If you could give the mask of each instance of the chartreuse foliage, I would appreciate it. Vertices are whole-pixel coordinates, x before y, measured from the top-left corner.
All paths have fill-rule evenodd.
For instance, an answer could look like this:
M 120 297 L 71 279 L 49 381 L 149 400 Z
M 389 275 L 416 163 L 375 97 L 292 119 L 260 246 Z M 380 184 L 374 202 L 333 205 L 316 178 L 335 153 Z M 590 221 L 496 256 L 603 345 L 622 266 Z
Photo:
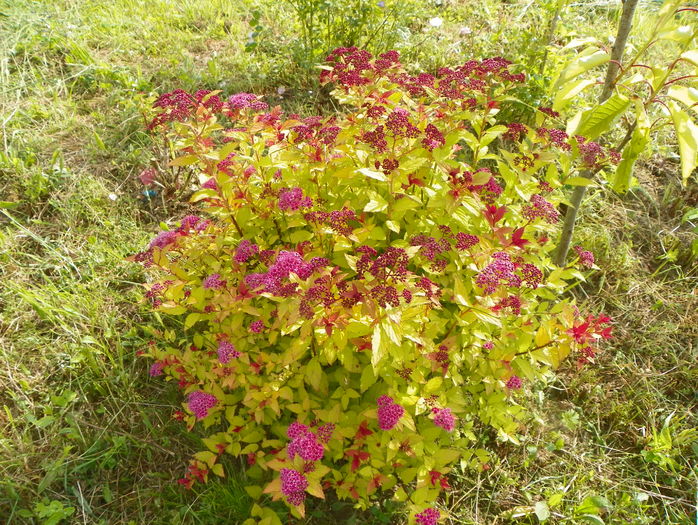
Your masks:
M 698 10 L 694 7 L 682 7 L 682 0 L 666 0 L 659 11 L 651 14 L 651 30 L 645 40 L 630 52 L 627 60 L 620 64 L 618 73 L 613 76 L 609 98 L 596 105 L 582 109 L 568 122 L 567 131 L 595 139 L 614 130 L 621 117 L 625 116 L 629 124 L 626 138 L 621 142 L 622 158 L 616 170 L 607 176 L 614 190 L 625 193 L 633 184 L 633 168 L 640 155 L 645 151 L 658 130 L 672 124 L 681 157 L 681 178 L 684 186 L 698 165 L 698 127 L 691 114 L 695 114 L 698 103 L 697 83 L 698 73 L 698 50 L 696 46 L 696 17 Z M 561 69 L 550 89 L 550 94 L 553 98 L 553 110 L 562 111 L 584 91 L 598 84 L 595 78 L 598 66 L 607 64 L 612 58 L 597 38 L 589 37 L 573 40 L 565 47 L 565 51 L 573 53 Z
M 492 426 L 502 439 L 516 442 L 517 428 L 526 416 L 516 397 L 521 387 L 552 372 L 571 353 L 582 363 L 593 359 L 595 341 L 609 336 L 608 317 L 582 316 L 563 294 L 568 281 L 584 278 L 577 267 L 554 268 L 549 258 L 557 220 L 556 193 L 565 182 L 573 183 L 579 167 L 604 164 L 614 156 L 594 143 L 550 127 L 531 128 L 498 120 L 501 106 L 516 103 L 509 92 L 526 78 L 502 58 L 474 61 L 430 75 L 409 76 L 403 70 L 394 51 L 373 59 L 368 53 L 353 48 L 334 51 L 320 79 L 336 86 L 332 94 L 345 110 L 341 115 L 302 118 L 269 108 L 254 95 L 237 94 L 224 101 L 215 93 L 178 91 L 161 96 L 151 128 L 166 132 L 181 154 L 172 163 L 197 169 L 202 184 L 191 200 L 200 203 L 202 217 L 187 215 L 176 229 L 160 233 L 135 259 L 152 268 L 158 279 L 146 294 L 158 312 L 182 319 L 165 331 L 150 330 L 158 337 L 147 353 L 156 360 L 150 373 L 178 381 L 187 398 L 180 416 L 190 428 L 200 427 L 208 450 L 196 454 L 182 483 L 188 485 L 225 472 L 219 460 L 223 453 L 247 457 L 249 477 L 258 482 L 246 490 L 259 501 L 247 523 L 281 523 L 277 515 L 263 504 L 265 495 L 286 501 L 295 516 L 303 516 L 306 493 L 321 499 L 329 489 L 365 508 L 376 497 L 410 502 L 410 522 L 435 523 L 440 513 L 432 508 L 454 467 L 477 467 L 487 460 L 487 452 L 474 448 L 476 420 Z M 593 266 L 593 255 L 578 248 L 580 266 Z M 537 122 L 550 126 L 552 110 L 542 108 Z

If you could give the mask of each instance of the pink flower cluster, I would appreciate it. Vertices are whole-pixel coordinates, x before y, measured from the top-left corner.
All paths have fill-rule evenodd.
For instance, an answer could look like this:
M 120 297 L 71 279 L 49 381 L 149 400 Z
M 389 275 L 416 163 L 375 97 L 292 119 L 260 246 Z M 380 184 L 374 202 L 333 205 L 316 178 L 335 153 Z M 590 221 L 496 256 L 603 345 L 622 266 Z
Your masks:
M 225 281 L 222 280 L 220 274 L 215 273 L 208 276 L 203 280 L 202 284 L 203 288 L 208 289 L 219 289 L 225 286 Z
M 597 169 L 608 163 L 617 164 L 620 162 L 621 156 L 619 152 L 612 150 L 607 150 L 595 141 L 587 141 L 585 137 L 576 134 L 575 138 L 577 141 L 579 150 L 583 163 L 590 168 Z
M 451 249 L 451 245 L 447 240 L 443 238 L 438 241 L 433 237 L 421 234 L 413 237 L 410 241 L 411 246 L 421 246 L 419 253 L 431 261 L 434 262 L 437 256 Z
M 147 126 L 151 130 L 167 122 L 176 121 L 183 121 L 190 117 L 198 106 L 202 106 L 213 112 L 219 112 L 223 107 L 223 103 L 217 95 L 210 95 L 211 92 L 206 90 L 199 90 L 193 96 L 180 88 L 171 92 L 161 95 L 152 106 L 162 110 Z
M 390 430 L 395 426 L 404 413 L 403 407 L 395 403 L 392 398 L 386 395 L 380 396 L 377 401 L 378 407 L 378 419 L 379 427 L 383 430 Z
M 149 370 L 149 374 L 151 377 L 155 377 L 159 376 L 163 374 L 163 366 L 164 366 L 162 362 L 156 361 L 151 366 Z
M 240 353 L 233 344 L 226 340 L 220 340 L 217 350 L 217 355 L 220 363 L 225 364 L 229 363 L 233 358 L 239 358 L 241 354 Z
M 409 119 L 409 112 L 402 108 L 396 108 L 388 115 L 385 126 L 396 137 L 409 137 L 411 138 L 418 137 L 420 133 L 419 129 L 412 124 Z
M 522 382 L 521 378 L 515 375 L 513 375 L 507 380 L 506 385 L 505 385 L 507 389 L 513 390 L 517 390 L 521 388 L 523 383 Z
M 514 273 L 516 268 L 509 255 L 504 252 L 495 252 L 492 256 L 495 260 L 482 270 L 476 279 L 476 283 L 480 286 L 484 288 L 484 292 L 487 296 L 492 293 L 501 285 L 516 287 L 520 286 L 521 282 L 521 278 Z
M 441 409 L 435 408 L 431 410 L 435 415 L 434 420 L 434 424 L 444 429 L 449 432 L 453 431 L 455 427 L 455 418 L 451 412 L 450 408 Z
M 425 129 L 425 133 L 426 137 L 422 141 L 423 146 L 428 150 L 432 151 L 437 148 L 445 145 L 445 139 L 442 133 L 432 124 L 428 124 Z
M 460 232 L 456 234 L 456 249 L 460 251 L 464 251 L 474 246 L 479 243 L 479 239 L 477 236 Z
M 313 203 L 312 198 L 303 195 L 302 189 L 298 187 L 282 189 L 279 193 L 278 203 L 279 209 L 287 211 L 296 211 L 302 208 L 312 207 Z
M 264 322 L 261 320 L 256 320 L 251 323 L 249 327 L 250 332 L 255 333 L 261 333 L 263 329 L 264 330 L 265 326 Z
M 349 223 L 351 221 L 356 221 L 358 220 L 354 211 L 345 207 L 341 210 L 335 210 L 328 212 L 319 211 L 305 213 L 304 218 L 308 221 L 324 225 L 336 232 L 346 236 L 350 235 L 353 230 Z
M 280 473 L 281 485 L 281 491 L 286 497 L 288 502 L 293 505 L 298 505 L 302 504 L 306 496 L 305 491 L 308 486 L 308 481 L 303 474 L 293 469 L 281 469 Z
M 324 455 L 324 449 L 322 445 L 318 440 L 318 436 L 309 430 L 308 427 L 297 422 L 293 422 L 287 429 L 287 435 L 291 440 L 287 447 L 287 451 L 289 459 L 293 459 L 297 455 L 306 461 L 317 461 L 322 459 Z
M 513 295 L 511 295 L 502 299 L 493 307 L 491 309 L 496 312 L 500 311 L 509 307 L 514 315 L 519 315 L 521 312 L 522 303 L 520 297 Z
M 559 219 L 559 213 L 552 204 L 539 194 L 535 194 L 530 198 L 530 203 L 524 206 L 522 210 L 522 214 L 527 220 L 532 221 L 538 218 L 540 218 L 551 224 L 557 223 Z
M 440 512 L 433 508 L 428 508 L 422 512 L 415 515 L 416 523 L 419 525 L 437 525 L 438 521 L 440 517 Z
M 177 238 L 177 231 L 162 231 L 156 235 L 156 237 L 151 240 L 149 247 L 151 249 L 156 248 L 156 247 L 161 249 L 175 242 Z
M 359 278 L 363 278 L 365 272 L 369 273 L 378 279 L 383 279 L 392 278 L 398 281 L 404 281 L 408 273 L 407 267 L 408 261 L 407 253 L 403 249 L 394 247 L 389 247 L 379 256 L 376 250 L 368 246 L 361 246 L 356 250 L 363 255 L 357 260 L 356 269 Z
M 578 256 L 580 264 L 588 268 L 594 267 L 595 259 L 593 253 L 590 251 L 585 250 L 580 246 L 575 246 L 574 249 Z
M 511 123 L 507 125 L 507 131 L 503 134 L 503 138 L 513 141 L 519 141 L 522 135 L 526 134 L 528 130 L 524 124 L 520 123 Z
M 524 263 L 520 260 L 512 260 L 510 255 L 505 252 L 495 252 L 492 256 L 495 261 L 486 266 L 478 275 L 476 279 L 476 283 L 483 288 L 483 292 L 486 296 L 492 293 L 500 286 L 519 287 L 524 283 L 534 289 L 538 287 L 543 279 L 543 273 L 534 265 L 530 263 Z
M 188 397 L 188 407 L 193 413 L 197 419 L 204 419 L 208 414 L 209 410 L 217 405 L 218 401 L 214 395 L 198 390 L 190 393 Z
M 568 152 L 571 148 L 567 141 L 568 141 L 569 137 L 566 132 L 560 129 L 548 128 L 539 128 L 536 132 L 540 137 L 548 139 L 550 143 Z
M 244 239 L 239 243 L 235 253 L 234 258 L 235 262 L 240 263 L 246 263 L 253 257 L 259 253 L 259 247 L 255 244 L 248 240 Z
M 228 98 L 227 105 L 229 109 L 234 110 L 250 109 L 254 111 L 263 111 L 269 108 L 267 104 L 259 100 L 259 96 L 249 93 L 238 93 Z
M 308 262 L 304 261 L 300 253 L 296 252 L 282 250 L 278 254 L 275 261 L 268 269 L 267 273 L 254 273 L 248 274 L 245 278 L 245 282 L 251 289 L 260 289 L 259 293 L 267 292 L 279 296 L 288 296 L 292 295 L 296 292 L 297 286 L 295 283 L 283 284 L 283 281 L 288 278 L 292 272 L 302 279 L 307 279 L 315 272 L 321 268 L 326 266 L 330 263 L 326 259 L 317 257 Z
M 326 61 L 333 64 L 333 71 L 323 71 L 320 76 L 321 83 L 325 83 L 330 81 L 334 81 L 346 87 L 351 86 L 358 86 L 366 84 L 371 80 L 362 74 L 365 72 L 374 68 L 370 63 L 372 56 L 369 52 L 357 48 L 358 47 L 341 47 L 334 50 L 327 56 Z

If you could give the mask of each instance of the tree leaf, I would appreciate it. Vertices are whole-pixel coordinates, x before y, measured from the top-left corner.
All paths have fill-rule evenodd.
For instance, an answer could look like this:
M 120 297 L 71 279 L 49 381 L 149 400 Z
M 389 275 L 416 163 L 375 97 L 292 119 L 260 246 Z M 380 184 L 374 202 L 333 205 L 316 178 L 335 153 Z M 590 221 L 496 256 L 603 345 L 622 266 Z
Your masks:
M 366 176 L 373 179 L 381 181 L 388 181 L 384 173 L 379 171 L 368 168 L 361 168 L 357 170 L 357 172 Z
M 603 64 L 607 63 L 610 59 L 610 55 L 602 50 L 594 47 L 591 47 L 586 49 L 581 53 L 570 63 L 563 70 L 554 85 L 552 91 L 554 94 L 563 85 L 581 74 Z
M 682 59 L 691 62 L 693 65 L 698 67 L 698 50 L 690 50 L 685 52 L 679 57 Z
M 693 87 L 676 85 L 672 85 L 667 92 L 667 96 L 684 104 L 690 109 L 698 114 L 698 89 Z
M 574 134 L 578 134 L 583 136 L 590 140 L 594 140 L 604 133 L 609 130 L 612 125 L 626 110 L 631 102 L 627 96 L 619 94 L 614 94 L 602 104 L 596 106 L 587 112 L 581 121 L 578 128 Z
M 646 148 L 650 138 L 650 124 L 644 107 L 641 101 L 637 101 L 636 104 L 637 123 L 630 141 L 623 150 L 621 161 L 617 167 L 613 181 L 613 189 L 620 193 L 626 192 L 630 187 L 634 165 L 639 156 Z
M 564 180 L 564 184 L 574 186 L 589 186 L 594 184 L 593 180 L 585 177 L 581 177 L 573 177 Z
M 556 94 L 553 103 L 553 108 L 555 111 L 559 111 L 565 107 L 580 93 L 597 82 L 592 79 L 581 79 L 574 82 L 570 82 L 564 85 Z
M 681 156 L 682 176 L 682 182 L 685 186 L 689 177 L 698 164 L 698 127 L 689 116 L 687 112 L 683 111 L 679 105 L 674 102 L 669 102 L 669 107 L 674 124 L 680 152 Z

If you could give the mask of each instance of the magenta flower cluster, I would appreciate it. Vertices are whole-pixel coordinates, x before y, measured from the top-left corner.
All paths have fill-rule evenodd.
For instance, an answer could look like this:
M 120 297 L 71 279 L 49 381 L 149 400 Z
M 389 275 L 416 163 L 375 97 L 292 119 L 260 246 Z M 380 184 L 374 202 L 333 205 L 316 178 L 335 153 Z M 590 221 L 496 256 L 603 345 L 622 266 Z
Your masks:
M 283 281 L 289 277 L 292 272 L 302 279 L 307 279 L 315 272 L 329 264 L 328 260 L 318 257 L 314 258 L 309 262 L 305 262 L 300 253 L 296 252 L 282 250 L 278 254 L 274 263 L 268 269 L 267 273 L 253 273 L 246 275 L 245 282 L 250 288 L 259 290 L 259 293 L 267 292 L 279 296 L 288 296 L 292 295 L 296 292 L 297 286 L 295 283 L 285 284 Z
M 249 327 L 250 332 L 255 333 L 261 333 L 263 329 L 264 330 L 265 326 L 264 322 L 261 320 L 256 320 L 251 323 Z
M 225 364 L 229 363 L 233 358 L 239 358 L 241 354 L 240 353 L 233 344 L 226 340 L 220 340 L 217 350 L 218 360 L 219 358 L 220 363 Z
M 427 508 L 421 513 L 415 514 L 416 523 L 419 525 L 437 525 L 438 521 L 440 517 L 440 512 L 433 508 Z
M 297 455 L 306 461 L 317 461 L 322 459 L 324 455 L 324 449 L 322 445 L 318 440 L 318 436 L 303 425 L 297 425 L 292 431 L 290 426 L 287 432 L 291 440 L 287 447 L 287 451 L 289 459 L 293 459 Z
M 500 285 L 505 285 L 515 287 L 521 286 L 521 278 L 514 273 L 516 268 L 509 255 L 504 252 L 496 252 L 491 256 L 496 260 L 484 268 L 478 275 L 476 279 L 476 283 L 483 288 L 486 295 L 493 293 Z
M 234 257 L 235 262 L 240 263 L 246 263 L 253 257 L 259 253 L 259 247 L 255 244 L 248 240 L 245 239 L 240 241 L 236 250 Z
M 280 191 L 278 201 L 279 209 L 287 211 L 296 211 L 302 208 L 312 207 L 313 203 L 312 199 L 306 196 L 304 197 L 302 189 L 298 187 L 287 188 Z
M 305 499 L 305 491 L 308 486 L 308 481 L 304 475 L 296 470 L 292 469 L 281 469 L 280 473 L 281 485 L 281 491 L 286 497 L 289 504 L 298 505 L 302 504 Z
M 549 202 L 539 194 L 535 194 L 530 198 L 530 203 L 524 206 L 522 210 L 522 214 L 527 220 L 532 221 L 538 218 L 540 218 L 551 224 L 557 223 L 559 219 L 559 214 L 554 205 Z
M 379 427 L 383 430 L 391 430 L 397 423 L 404 413 L 404 408 L 394 402 L 392 398 L 386 395 L 380 396 L 377 401 L 378 407 L 378 419 Z
M 219 289 L 225 286 L 225 281 L 222 280 L 220 274 L 216 273 L 210 275 L 203 280 L 202 284 L 203 288 L 208 289 Z
M 580 246 L 575 246 L 574 249 L 578 256 L 580 264 L 588 268 L 593 267 L 595 260 L 593 253 L 590 251 L 585 250 Z
M 254 111 L 262 111 L 268 108 L 267 104 L 259 100 L 258 96 L 250 93 L 237 93 L 237 94 L 230 96 L 227 102 L 228 107 L 233 110 L 250 109 Z
M 435 408 L 431 411 L 435 414 L 434 421 L 433 423 L 449 432 L 453 431 L 455 427 L 455 418 L 450 409 L 449 408 L 441 409 Z
M 505 387 L 511 390 L 517 390 L 521 388 L 523 383 L 522 382 L 521 378 L 515 375 L 512 375 L 507 381 Z
M 157 377 L 163 374 L 163 366 L 164 366 L 162 362 L 156 361 L 151 366 L 149 370 L 149 375 L 152 377 Z
M 161 249 L 175 242 L 177 236 L 177 232 L 173 231 L 162 231 L 156 235 L 156 237 L 151 240 L 149 247 L 151 249 L 156 248 L 156 247 Z
M 198 390 L 190 393 L 188 397 L 188 407 L 193 413 L 197 419 L 204 419 L 208 414 L 209 410 L 217 405 L 218 401 L 214 395 Z

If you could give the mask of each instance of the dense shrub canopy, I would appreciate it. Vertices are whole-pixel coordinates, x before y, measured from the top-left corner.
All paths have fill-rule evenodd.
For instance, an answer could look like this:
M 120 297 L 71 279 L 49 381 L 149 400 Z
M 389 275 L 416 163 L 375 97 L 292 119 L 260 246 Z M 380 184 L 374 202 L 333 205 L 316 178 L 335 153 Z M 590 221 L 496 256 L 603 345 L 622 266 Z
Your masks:
M 158 279 L 146 294 L 158 312 L 182 317 L 182 326 L 161 331 L 147 354 L 155 359 L 150 373 L 176 380 L 187 398 L 180 416 L 190 428 L 203 426 L 207 451 L 196 454 L 182 483 L 188 485 L 224 471 L 218 460 L 223 453 L 247 457 L 249 477 L 260 481 L 247 492 L 260 499 L 263 492 L 286 502 L 295 516 L 303 515 L 306 495 L 322 498 L 328 489 L 363 506 L 379 494 L 412 504 L 411 520 L 421 524 L 436 523 L 440 513 L 432 508 L 453 466 L 478 467 L 487 461 L 487 452 L 473 448 L 478 421 L 495 428 L 501 439 L 516 442 L 516 431 L 526 415 L 516 401 L 519 390 L 547 375 L 571 354 L 581 364 L 594 359 L 596 341 L 610 336 L 609 318 L 583 315 L 562 295 L 569 281 L 583 278 L 579 267 L 594 265 L 592 254 L 578 247 L 574 263 L 562 269 L 549 262 L 558 218 L 559 187 L 575 181 L 577 167 L 600 167 L 617 159 L 615 153 L 556 128 L 556 113 L 540 107 L 534 126 L 504 121 L 502 108 L 516 106 L 513 90 L 525 88 L 525 76 L 503 58 L 492 58 L 438 71 L 436 75 L 405 73 L 394 51 L 376 57 L 355 48 L 340 48 L 330 55 L 320 80 L 336 85 L 333 94 L 344 110 L 330 117 L 288 115 L 245 92 L 223 100 L 218 93 L 174 91 L 158 98 L 152 129 L 166 132 L 181 155 L 172 163 L 198 170 L 202 183 L 192 200 L 201 204 L 201 216 L 186 216 L 177 228 L 162 232 L 135 259 L 155 269 Z M 280 522 L 272 511 L 255 505 L 252 515 L 267 523 Z

